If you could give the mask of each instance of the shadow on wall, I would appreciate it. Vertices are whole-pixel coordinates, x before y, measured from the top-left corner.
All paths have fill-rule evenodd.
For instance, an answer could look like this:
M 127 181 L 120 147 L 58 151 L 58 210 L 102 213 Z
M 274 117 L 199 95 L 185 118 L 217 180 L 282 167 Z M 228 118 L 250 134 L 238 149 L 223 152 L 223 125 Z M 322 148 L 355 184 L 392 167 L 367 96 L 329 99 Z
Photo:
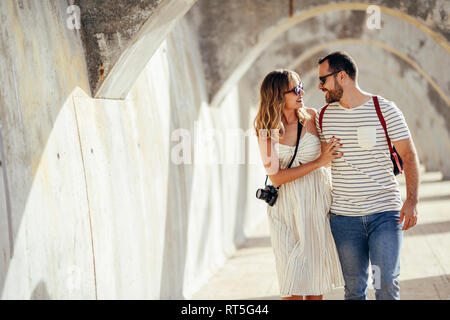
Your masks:
M 33 291 L 31 295 L 30 300 L 50 300 L 51 298 L 48 292 L 46 284 L 42 279 L 36 286 Z
M 234 232 L 234 240 L 239 246 L 245 238 L 244 231 L 242 227 L 244 225 L 246 208 L 248 207 L 247 202 L 256 199 L 247 199 L 247 190 L 249 186 L 247 172 L 248 174 L 250 168 L 249 159 L 249 147 L 250 143 L 249 139 L 256 139 L 253 137 L 245 137 L 246 141 L 243 141 L 245 149 L 244 160 L 245 158 L 245 163 L 239 165 L 239 180 L 235 190 L 237 197 L 235 210 L 236 214 L 236 220 Z M 249 123 L 250 111 L 250 107 L 253 101 L 249 95 L 249 90 L 244 86 L 247 84 L 240 81 L 237 85 L 238 86 L 239 116 L 239 127 L 247 131 Z
M 192 178 L 194 174 L 192 165 L 175 165 L 173 161 L 169 161 L 167 184 L 167 199 L 166 218 L 162 267 L 160 291 L 160 299 L 183 299 L 184 272 L 186 265 L 186 256 L 188 241 L 189 210 L 191 206 Z M 170 118 L 169 135 L 176 129 L 189 127 L 189 123 L 185 123 L 181 124 L 177 116 L 180 101 L 177 99 L 178 91 L 174 86 L 173 80 L 171 80 L 170 93 Z M 196 114 L 197 119 L 200 106 L 200 104 L 193 104 Z M 174 143 L 170 143 L 167 159 L 171 159 L 171 151 Z M 206 194 L 209 190 L 204 190 Z M 204 229 L 201 233 L 205 234 Z
M 27 286 L 27 281 L 15 284 L 19 276 L 25 279 L 31 278 L 32 282 L 44 278 L 37 272 L 52 272 L 44 266 L 35 269 L 34 264 L 46 263 L 66 245 L 79 255 L 73 257 L 64 252 L 62 265 L 57 272 L 63 272 L 69 260 L 73 258 L 75 265 L 80 258 L 92 264 L 93 256 L 89 234 L 89 210 L 85 177 L 76 112 L 71 96 L 74 89 L 81 87 L 85 92 L 89 92 L 89 88 L 83 50 L 78 32 L 66 29 L 66 2 L 47 2 L 29 1 L 24 4 L 11 1 L 10 6 L 0 3 L 0 15 L 8 17 L 0 27 L 0 47 L 8 48 L 0 60 L 0 75 L 8 75 L 2 82 L 5 91 L 0 94 L 0 116 L 4 137 L 5 159 L 1 159 L 8 183 L 4 188 L 10 191 L 11 201 L 5 220 L 11 231 L 9 235 L 11 241 L 0 239 L 1 258 L 0 271 L 0 293 L 4 294 L 7 274 L 16 271 L 8 282 L 8 287 Z M 161 298 L 181 298 L 186 260 L 188 223 L 192 181 L 193 171 L 191 166 L 176 166 L 170 163 L 167 190 L 167 212 L 154 212 L 154 214 L 167 214 L 161 283 Z M 173 98 L 181 92 L 177 87 L 170 87 L 171 107 L 170 132 L 177 127 L 185 127 L 184 118 L 180 115 L 179 104 L 185 97 Z M 49 288 L 53 291 L 55 278 L 52 273 L 47 282 L 40 280 L 30 297 L 38 299 L 50 299 Z M 195 100 L 186 105 L 199 107 L 193 113 L 193 119 L 197 119 L 201 100 Z M 27 234 L 20 240 L 23 245 L 14 249 L 19 232 Z M 173 78 L 180 71 L 174 69 L 170 73 L 172 83 L 183 83 Z M 8 29 L 20 33 L 22 37 L 8 37 Z M 40 250 L 21 250 L 28 244 L 36 245 Z M 89 287 L 89 297 L 95 289 L 94 284 L 83 279 Z M 28 266 L 9 270 L 11 262 Z M 35 29 L 23 22 L 33 18 Z M 42 241 L 36 241 L 38 225 L 42 236 Z M 198 76 L 182 72 L 181 77 Z M 16 259 L 20 249 L 20 257 L 26 256 L 30 259 Z M 67 115 L 68 111 L 70 118 L 60 119 L 61 114 Z M 55 143 L 48 140 L 60 134 Z M 80 246 L 80 241 L 88 242 L 88 246 Z M 2 192 L 3 180 L 0 178 L 0 192 Z M 55 299 L 60 293 L 51 291 Z M 65 232 L 63 240 L 57 236 Z M 63 141 L 66 136 L 74 139 Z M 40 255 L 45 251 L 50 256 Z M 56 43 L 53 39 L 63 39 Z M 160 187 L 155 185 L 155 193 Z M 80 224 L 84 228 L 80 234 Z M 47 153 L 49 144 L 51 152 Z M 36 177 L 43 176 L 43 180 Z
M 27 227 L 22 220 L 26 210 L 35 178 L 41 164 L 42 157 L 57 120 L 64 106 L 71 110 L 72 104 L 68 99 L 74 89 L 79 86 L 89 93 L 89 89 L 83 52 L 77 31 L 66 28 L 66 14 L 67 4 L 63 1 L 2 1 L 0 5 L 0 15 L 5 18 L 0 27 L 0 47 L 3 48 L 0 60 L 0 70 L 2 89 L 0 96 L 0 115 L 3 137 L 2 163 L 4 178 L 0 183 L 0 192 L 6 192 L 7 200 L 5 223 L 8 231 L 8 236 L 2 237 L 0 245 L 2 260 L 0 267 L 0 292 L 3 294 L 6 279 L 12 258 L 15 254 L 15 243 L 19 230 Z M 35 290 L 37 295 L 45 296 L 45 284 L 41 283 Z M 51 158 L 65 161 L 62 149 Z M 66 123 L 68 133 L 76 129 L 74 123 Z M 66 148 L 79 151 L 80 146 L 77 144 Z M 83 176 L 81 171 L 70 173 Z M 49 230 L 40 230 L 47 235 Z M 65 40 L 55 42 L 55 38 Z M 47 188 L 52 184 L 47 180 Z M 23 241 L 33 242 L 32 238 Z M 55 200 L 53 205 L 59 202 Z
M 208 181 L 204 181 L 204 187 L 199 195 L 192 195 L 195 181 L 196 172 L 193 164 L 174 164 L 172 160 L 172 149 L 178 142 L 172 141 L 171 135 L 177 129 L 187 129 L 191 134 L 191 143 L 195 144 L 194 121 L 200 117 L 200 110 L 206 99 L 201 93 L 202 88 L 196 86 L 203 86 L 203 77 L 193 74 L 191 70 L 198 70 L 192 65 L 196 63 L 194 57 L 181 53 L 180 46 L 186 43 L 186 39 L 191 39 L 189 34 L 185 34 L 189 27 L 177 25 L 168 39 L 168 51 L 179 55 L 177 60 L 169 63 L 170 85 L 169 89 L 170 107 L 168 111 L 170 115 L 168 136 L 169 142 L 169 148 L 166 157 L 169 161 L 166 192 L 167 196 L 166 203 L 166 216 L 160 284 L 160 299 L 183 299 L 184 284 L 189 241 L 189 223 L 191 216 L 190 208 L 197 197 L 209 197 Z M 199 227 L 197 232 L 201 232 L 204 240 L 200 245 L 203 253 L 208 233 L 208 219 L 204 218 L 202 226 Z M 191 163 L 195 157 L 195 150 L 191 150 Z
M 171 83 L 170 88 L 170 133 L 179 128 L 187 129 L 191 134 L 191 140 L 193 147 L 191 160 L 193 164 L 185 164 L 177 165 L 170 161 L 167 187 L 165 236 L 160 293 L 160 299 L 179 299 L 190 293 L 214 268 L 223 262 L 223 257 L 229 253 L 230 248 L 238 245 L 245 239 L 244 230 L 246 207 L 248 161 L 242 164 L 228 166 L 227 161 L 230 150 L 239 150 L 240 145 L 233 143 L 231 148 L 226 142 L 220 147 L 220 137 L 214 136 L 215 155 L 209 155 L 214 159 L 218 159 L 220 163 L 205 164 L 201 161 L 209 149 L 202 145 L 203 139 L 198 142 L 196 135 L 207 137 L 210 128 L 215 132 L 226 133 L 229 128 L 240 128 L 246 130 L 249 120 L 249 111 L 247 98 L 239 90 L 238 95 L 230 94 L 233 105 L 225 104 L 220 108 L 213 109 L 208 106 L 200 54 L 196 55 L 190 50 L 187 55 L 180 55 L 179 59 L 170 64 Z M 176 51 L 184 42 L 197 43 L 187 34 L 182 35 L 188 28 L 180 24 L 179 29 L 174 29 L 173 36 L 168 43 L 168 49 Z M 180 142 L 170 142 L 170 149 Z M 248 148 L 245 148 L 245 159 L 248 159 Z M 200 132 L 204 127 L 208 133 Z M 172 156 L 169 150 L 168 159 Z

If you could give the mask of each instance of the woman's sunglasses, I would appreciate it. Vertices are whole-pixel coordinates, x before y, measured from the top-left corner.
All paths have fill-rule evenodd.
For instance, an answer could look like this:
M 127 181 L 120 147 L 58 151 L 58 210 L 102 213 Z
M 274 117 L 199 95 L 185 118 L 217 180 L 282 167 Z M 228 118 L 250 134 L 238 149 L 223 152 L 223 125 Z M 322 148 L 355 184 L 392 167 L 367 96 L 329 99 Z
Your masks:
M 299 95 L 301 91 L 304 91 L 303 84 L 303 82 L 301 82 L 300 85 L 299 85 L 288 91 L 287 91 L 283 93 L 286 94 L 292 92 L 296 94 L 297 95 Z

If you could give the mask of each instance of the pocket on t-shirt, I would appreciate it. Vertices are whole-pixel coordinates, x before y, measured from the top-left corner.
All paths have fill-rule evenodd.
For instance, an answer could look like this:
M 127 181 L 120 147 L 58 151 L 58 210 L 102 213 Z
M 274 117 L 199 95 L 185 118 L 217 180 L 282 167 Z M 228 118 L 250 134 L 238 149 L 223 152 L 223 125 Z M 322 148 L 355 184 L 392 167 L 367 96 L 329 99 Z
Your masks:
M 376 127 L 372 126 L 362 126 L 364 127 L 359 127 L 357 130 L 358 144 L 362 149 L 367 150 L 371 149 L 375 146 L 377 141 L 376 133 Z

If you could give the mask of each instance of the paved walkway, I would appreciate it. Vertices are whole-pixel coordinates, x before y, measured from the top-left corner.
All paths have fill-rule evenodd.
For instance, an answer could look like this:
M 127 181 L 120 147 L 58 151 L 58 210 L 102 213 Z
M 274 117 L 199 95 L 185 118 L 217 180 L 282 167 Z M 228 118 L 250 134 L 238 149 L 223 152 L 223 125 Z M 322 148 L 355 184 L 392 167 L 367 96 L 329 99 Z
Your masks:
M 400 282 L 402 299 L 450 299 L 450 181 L 441 181 L 441 173 L 422 173 L 418 210 L 419 214 L 418 225 L 405 232 L 401 256 L 401 269 Z M 192 299 L 279 299 L 278 285 L 275 270 L 275 262 L 270 242 L 267 219 L 261 225 L 257 227 L 247 241 L 215 276 L 194 295 Z M 344 288 L 339 288 L 324 296 L 325 299 L 342 300 L 344 295 Z M 403 198 L 406 193 L 403 176 L 399 179 Z M 369 289 L 369 299 L 374 299 L 374 289 Z

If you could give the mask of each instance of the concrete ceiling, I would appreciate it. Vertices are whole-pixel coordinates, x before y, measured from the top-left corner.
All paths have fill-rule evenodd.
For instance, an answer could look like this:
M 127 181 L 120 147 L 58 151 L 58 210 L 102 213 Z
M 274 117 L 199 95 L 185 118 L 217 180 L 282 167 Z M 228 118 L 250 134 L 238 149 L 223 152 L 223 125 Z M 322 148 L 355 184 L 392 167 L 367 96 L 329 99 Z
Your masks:
M 345 48 L 356 60 L 361 70 L 361 83 L 367 85 L 364 89 L 386 96 L 395 101 L 405 113 L 418 140 L 426 136 L 429 143 L 420 150 L 421 158 L 429 168 L 440 168 L 450 176 L 450 162 L 446 158 L 450 144 L 450 74 L 444 70 L 450 63 L 450 24 L 448 20 L 450 2 L 443 0 L 423 1 L 381 0 L 359 1 L 291 0 L 268 1 L 264 0 L 146 0 L 131 3 L 125 0 L 107 2 L 98 0 L 85 1 L 77 0 L 81 10 L 82 24 L 81 35 L 84 46 L 92 95 L 97 98 L 124 99 L 142 70 L 162 41 L 180 19 L 184 16 L 196 34 L 206 81 L 206 90 L 209 102 L 212 107 L 219 105 L 229 91 L 236 86 L 249 86 L 249 92 L 257 96 L 257 88 L 265 74 L 278 67 L 289 67 L 306 76 L 312 87 L 317 86 L 315 72 L 318 57 L 339 48 Z M 367 12 L 368 5 L 377 5 L 380 11 L 381 24 L 379 29 L 368 29 L 367 21 L 373 12 Z M 320 106 L 320 95 L 314 94 L 308 98 L 313 106 Z M 382 82 L 389 86 L 378 86 Z

